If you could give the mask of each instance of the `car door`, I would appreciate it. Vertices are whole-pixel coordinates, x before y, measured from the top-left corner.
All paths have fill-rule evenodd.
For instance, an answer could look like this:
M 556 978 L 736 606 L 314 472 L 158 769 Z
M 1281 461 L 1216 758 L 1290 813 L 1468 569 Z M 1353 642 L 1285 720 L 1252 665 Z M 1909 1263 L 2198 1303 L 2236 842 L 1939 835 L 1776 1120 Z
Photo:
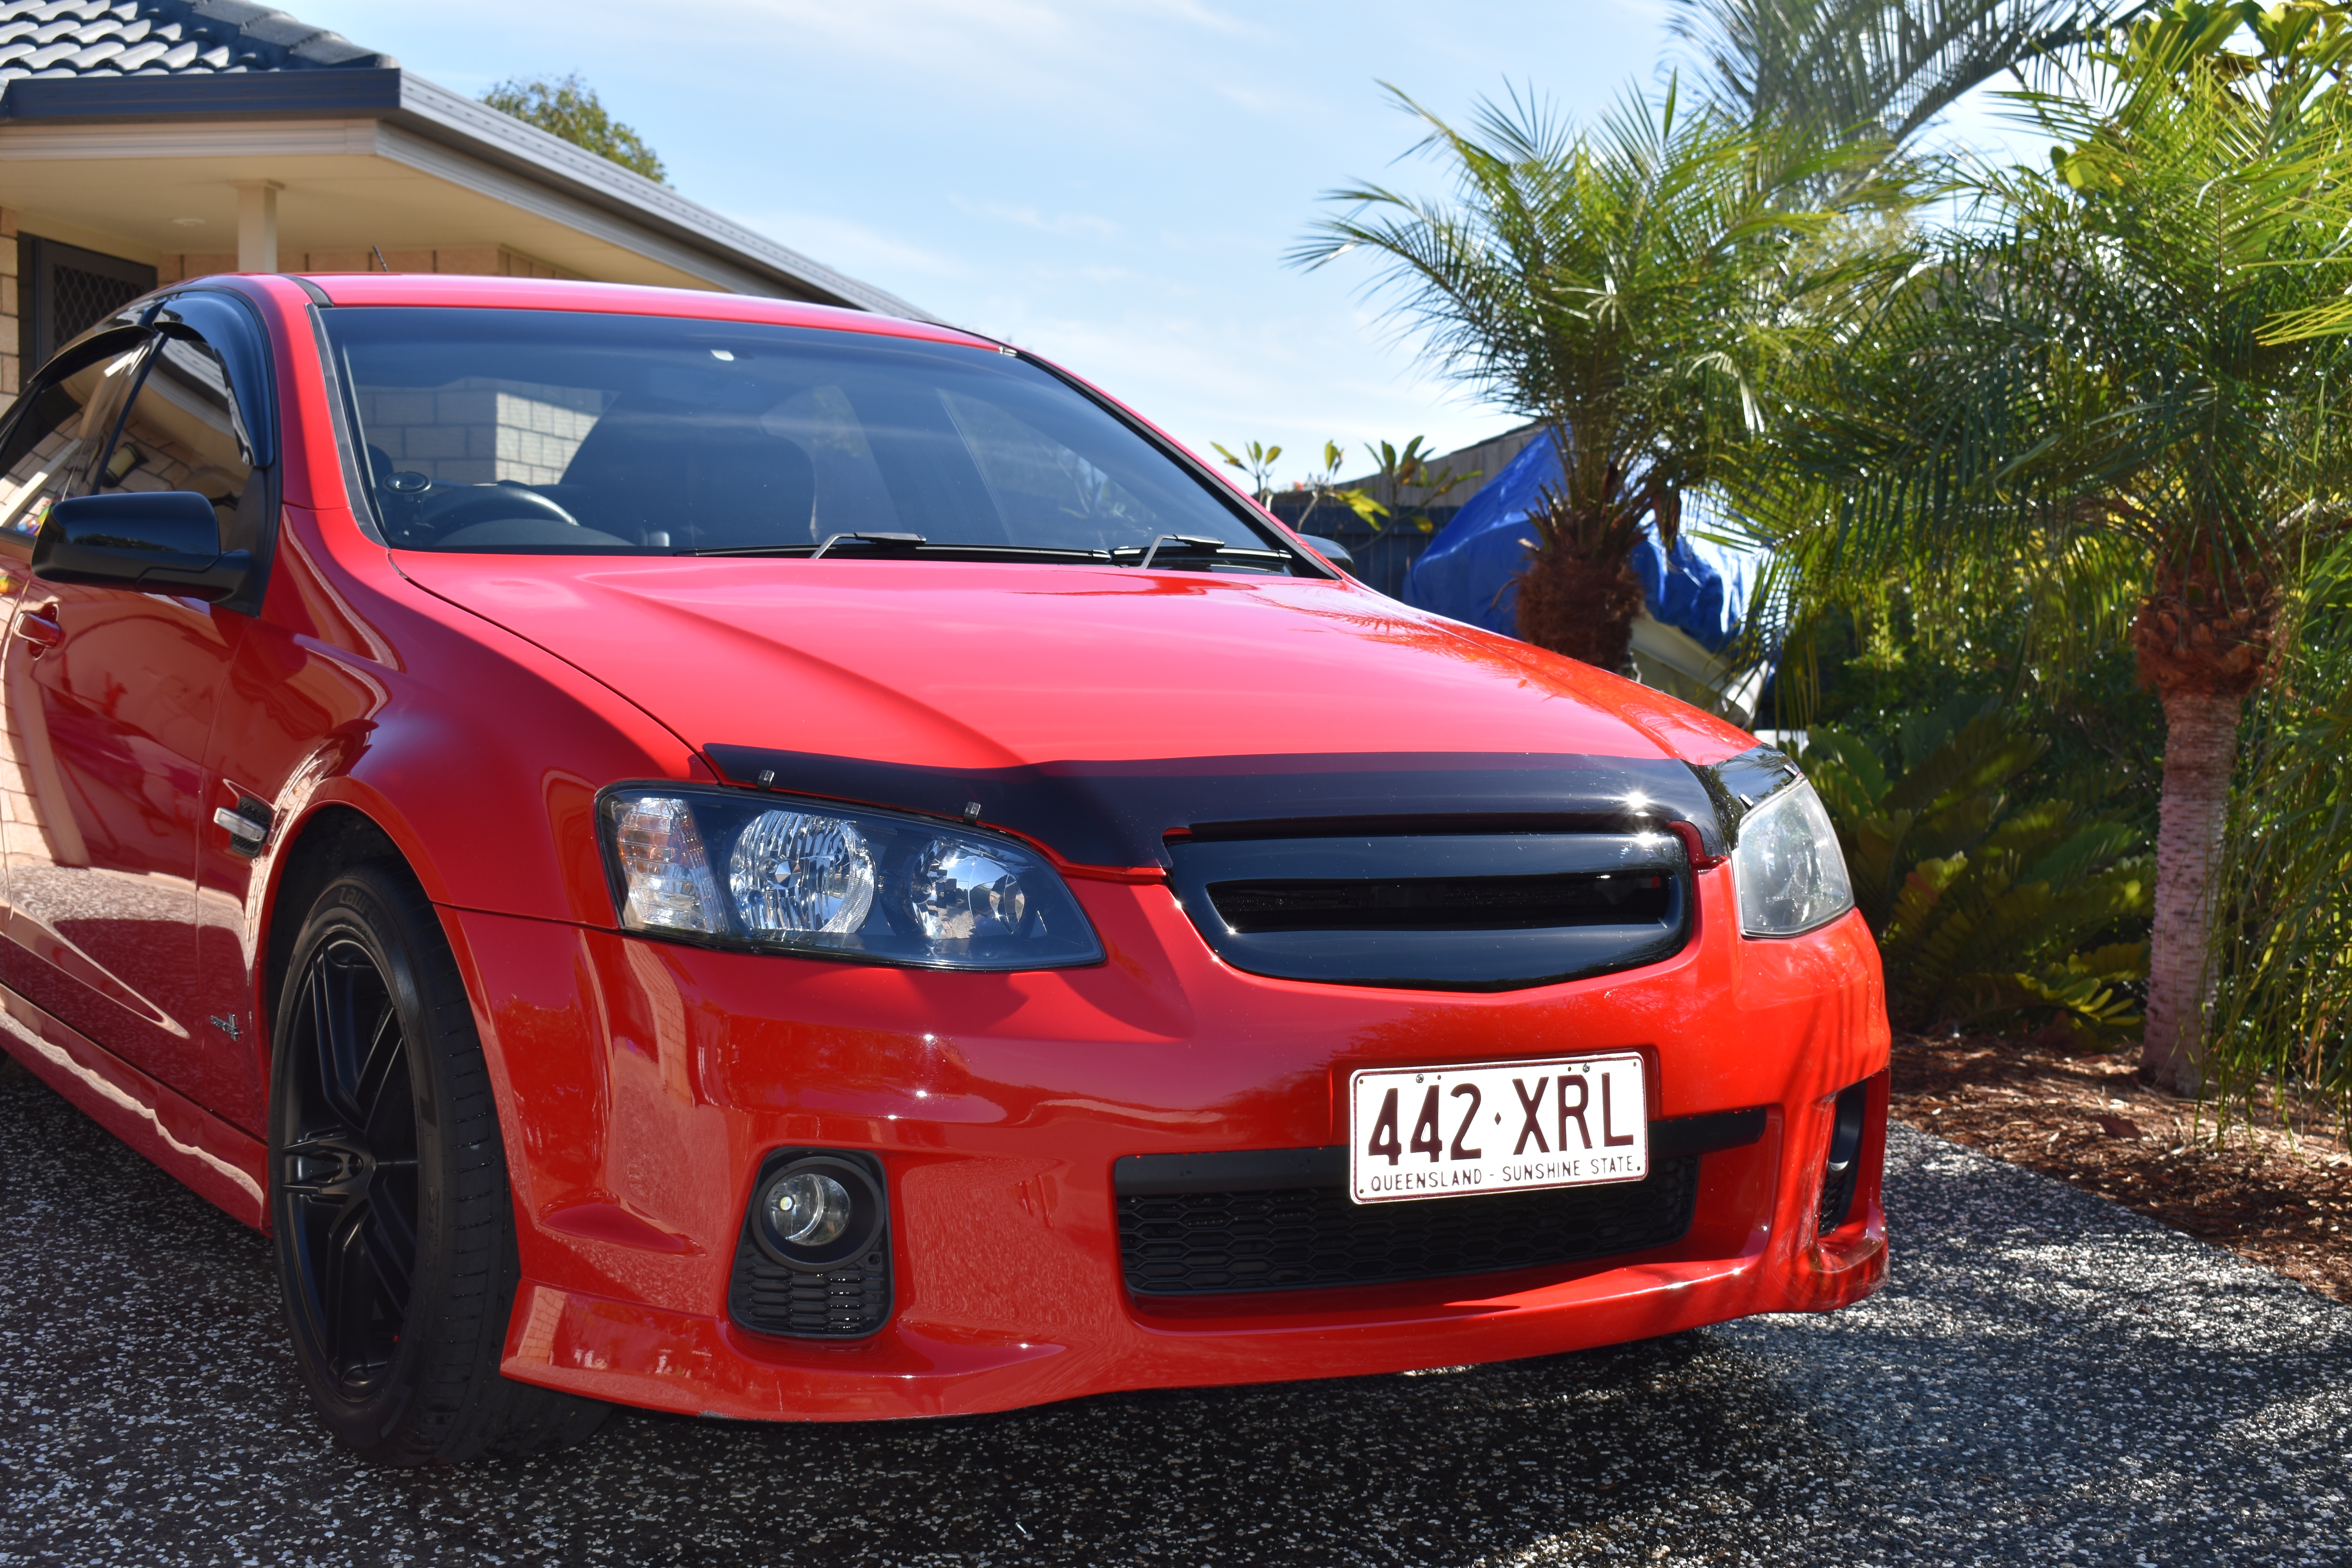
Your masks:
M 29 580 L 33 543 L 52 503 L 68 496 L 88 493 L 97 452 L 108 443 L 153 334 L 130 324 L 102 333 L 70 348 L 34 377 L 10 411 L 0 443 L 0 595 L 5 599 L 8 636 L 0 641 L 0 864 L 28 858 L 37 864 L 78 863 L 83 855 L 65 804 L 65 788 L 29 689 L 22 686 L 32 661 L 6 657 L 19 640 L 27 639 L 36 657 L 48 649 L 47 616 L 26 621 L 18 614 L 22 590 Z M 17 982 L 6 936 L 10 905 L 0 873 L 0 982 Z
M 8 825 L 8 941 L 0 946 L 8 984 L 53 1016 L 200 1103 L 226 1114 L 251 1108 L 253 1077 L 241 1019 L 208 1020 L 200 1003 L 195 872 L 200 833 L 214 827 L 203 764 L 225 675 L 248 618 L 237 606 L 125 588 L 54 584 L 34 574 L 22 588 L 4 668 L 9 716 L 26 769 L 40 779 L 31 822 Z M 268 486 L 256 471 L 247 427 L 221 355 L 203 329 L 166 313 L 111 440 L 97 444 L 83 485 L 89 490 L 198 490 L 213 500 L 226 534 L 266 532 Z

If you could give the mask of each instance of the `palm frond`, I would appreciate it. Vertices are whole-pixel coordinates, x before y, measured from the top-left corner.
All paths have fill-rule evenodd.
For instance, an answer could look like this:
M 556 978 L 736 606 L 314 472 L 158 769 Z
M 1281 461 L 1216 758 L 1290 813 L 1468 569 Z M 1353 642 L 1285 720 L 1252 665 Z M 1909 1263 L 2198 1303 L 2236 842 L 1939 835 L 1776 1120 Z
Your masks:
M 1806 122 L 1831 132 L 1862 131 L 1900 146 L 1969 90 L 2025 63 L 2080 48 L 2125 7 L 2055 0 L 1675 0 L 1671 27 L 1712 73 L 1717 100 L 1753 122 Z

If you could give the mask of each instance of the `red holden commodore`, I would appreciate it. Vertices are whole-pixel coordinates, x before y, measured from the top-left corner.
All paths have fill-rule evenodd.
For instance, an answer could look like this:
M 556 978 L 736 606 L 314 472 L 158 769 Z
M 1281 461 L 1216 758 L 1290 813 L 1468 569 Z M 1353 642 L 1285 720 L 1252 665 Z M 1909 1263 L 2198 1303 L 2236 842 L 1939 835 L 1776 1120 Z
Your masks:
M 552 1447 L 585 1435 L 614 1403 L 750 1419 L 838 1419 L 984 1412 L 1118 1389 L 1346 1375 L 1536 1355 L 1860 1300 L 1881 1282 L 1887 1037 L 1877 961 L 1824 811 L 1793 765 L 1727 724 L 1633 683 L 1368 592 L 1135 415 L 1030 353 L 938 326 L 740 297 L 484 278 L 247 276 L 160 291 L 93 328 L 37 374 L 0 430 L 0 563 L 13 607 L 5 663 L 5 1047 L 123 1140 L 273 1241 L 298 1371 L 327 1426 L 364 1457 L 398 1465 Z

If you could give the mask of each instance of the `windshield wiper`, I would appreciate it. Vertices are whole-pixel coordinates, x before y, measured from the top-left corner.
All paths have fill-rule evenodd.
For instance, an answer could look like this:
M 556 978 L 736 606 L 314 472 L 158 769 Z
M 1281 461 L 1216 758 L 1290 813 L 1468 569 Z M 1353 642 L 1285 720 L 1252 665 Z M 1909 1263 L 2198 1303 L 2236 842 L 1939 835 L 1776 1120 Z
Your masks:
M 1295 558 L 1283 552 L 1236 545 L 1217 538 L 1171 534 L 1159 536 L 1148 548 L 1127 547 L 1112 552 L 1114 560 L 1126 555 L 1140 556 L 1133 563 L 1135 570 L 1148 570 L 1161 553 L 1172 555 L 1201 553 L 1213 556 L 1219 560 L 1243 560 L 1274 562 L 1287 564 Z
M 696 556 L 804 556 L 809 559 L 820 558 L 846 540 L 876 546 L 879 552 L 900 554 L 915 554 L 928 542 L 925 536 L 909 532 L 843 532 L 831 535 L 815 546 L 799 543 L 704 548 L 680 552 Z
M 1279 551 L 1242 546 L 1205 536 L 1162 535 L 1148 546 L 1124 546 L 1111 549 L 929 541 L 925 536 L 901 532 L 846 532 L 832 535 L 819 544 L 802 543 L 713 547 L 674 552 L 687 556 L 820 558 L 831 553 L 834 559 L 941 560 L 1024 562 L 1120 565 L 1135 569 L 1149 569 L 1159 557 L 1185 558 L 1211 557 L 1215 562 L 1252 569 L 1289 566 L 1298 558 Z M 853 543 L 868 547 L 853 552 L 844 547 Z
M 914 534 L 840 534 L 827 539 L 823 544 L 789 544 L 706 548 L 675 552 L 690 556 L 818 558 L 841 541 L 853 540 L 884 544 L 875 554 L 892 559 L 1045 561 L 1100 564 L 1113 562 L 1112 552 L 1100 549 L 947 542 L 936 543 Z M 835 552 L 834 559 L 851 559 L 845 552 Z M 859 554 L 856 559 L 874 559 L 875 555 Z
M 886 552 L 913 554 L 927 542 L 925 536 L 910 532 L 847 532 L 830 535 L 816 549 L 809 558 L 813 560 L 821 558 L 845 540 L 853 540 Z
M 1230 547 L 1225 540 L 1211 537 L 1166 534 L 1154 539 L 1137 565 L 1139 570 L 1149 569 L 1163 547 L 1174 546 L 1171 553 L 1201 552 L 1213 554 L 1226 551 Z

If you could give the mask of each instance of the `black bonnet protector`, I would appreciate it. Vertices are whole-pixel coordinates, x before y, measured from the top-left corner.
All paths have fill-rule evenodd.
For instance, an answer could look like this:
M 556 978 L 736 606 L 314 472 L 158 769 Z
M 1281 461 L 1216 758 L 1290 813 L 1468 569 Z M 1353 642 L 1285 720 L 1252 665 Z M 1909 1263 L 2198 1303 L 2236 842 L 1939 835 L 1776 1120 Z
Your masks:
M 1795 773 L 1784 757 L 1762 747 L 1707 768 L 1667 759 L 1629 759 L 1568 754 L 1377 752 L 1055 762 L 996 769 L 940 768 L 730 745 L 708 745 L 703 752 L 723 779 L 736 784 L 978 822 L 1033 837 L 1072 864 L 1112 868 L 1169 867 L 1164 837 L 1182 832 L 1198 838 L 1245 838 L 1320 833 L 1560 831 L 1631 833 L 1688 823 L 1708 858 L 1728 854 L 1747 797 L 1759 802 Z

